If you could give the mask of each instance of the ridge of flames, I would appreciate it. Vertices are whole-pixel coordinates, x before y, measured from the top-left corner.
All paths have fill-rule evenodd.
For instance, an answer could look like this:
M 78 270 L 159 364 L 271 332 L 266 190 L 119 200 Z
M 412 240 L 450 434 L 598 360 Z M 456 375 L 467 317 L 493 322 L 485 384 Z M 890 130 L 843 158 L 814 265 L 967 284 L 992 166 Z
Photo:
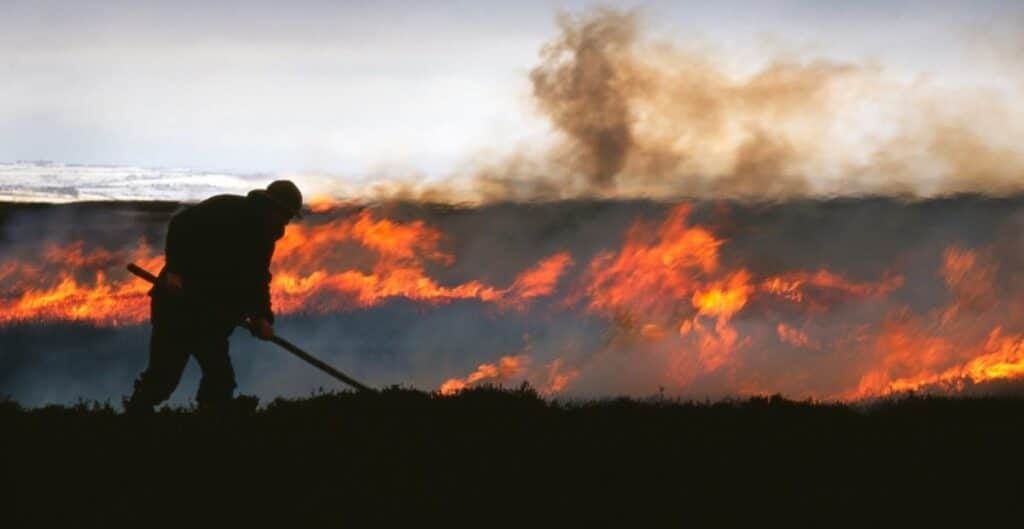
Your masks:
M 564 270 L 573 264 L 567 252 L 556 253 L 519 274 L 507 288 L 498 288 L 476 280 L 451 286 L 441 285 L 425 272 L 428 261 L 450 266 L 455 258 L 440 249 L 441 233 L 419 221 L 404 224 L 385 219 L 377 219 L 364 210 L 354 216 L 316 225 L 290 225 L 277 247 L 272 264 L 271 296 L 274 309 L 281 314 L 328 312 L 373 307 L 391 298 L 402 297 L 425 303 L 440 304 L 459 299 L 474 299 L 494 304 L 502 309 L 525 310 L 533 299 L 552 293 Z M 124 263 L 135 262 L 154 272 L 163 267 L 163 257 L 154 254 L 144 239 L 132 251 L 111 251 L 101 247 L 86 251 L 82 240 L 63 246 L 50 244 L 32 261 L 12 260 L 0 263 L 0 325 L 34 322 L 68 321 L 107 326 L 142 323 L 148 316 L 150 286 L 123 271 Z M 354 260 L 353 248 L 362 250 Z
M 446 379 L 438 391 L 447 395 L 478 384 L 530 381 L 544 394 L 560 393 L 586 375 L 586 367 L 606 355 L 634 354 L 637 362 L 654 362 L 659 374 L 649 387 L 687 388 L 711 376 L 739 394 L 777 392 L 810 370 L 796 366 L 791 373 L 765 375 L 750 360 L 753 350 L 779 348 L 806 352 L 811 361 L 846 351 L 846 378 L 833 388 L 805 391 L 818 398 L 856 399 L 933 388 L 957 391 L 975 383 L 1024 377 L 1024 335 L 1005 323 L 1024 312 L 1014 296 L 997 296 L 998 263 L 986 249 L 946 248 L 938 272 L 949 292 L 948 303 L 921 315 L 897 304 L 875 321 L 855 322 L 838 330 L 819 327 L 815 318 L 845 304 L 883 302 L 904 283 L 902 275 L 888 274 L 876 281 L 856 281 L 828 269 L 790 271 L 764 276 L 745 266 L 726 266 L 720 253 L 726 242 L 707 228 L 690 224 L 690 205 L 675 206 L 660 223 L 634 222 L 619 249 L 601 252 L 580 269 L 558 307 L 606 319 L 611 325 L 604 348 L 572 360 L 561 357 L 542 363 L 528 353 L 503 356 L 493 363 L 483 363 L 465 377 Z M 536 299 L 554 295 L 561 279 L 574 262 L 568 251 L 555 253 L 523 271 L 503 289 L 476 279 L 448 286 L 427 273 L 430 266 L 451 266 L 456 257 L 443 249 L 443 233 L 421 221 L 399 222 L 363 211 L 325 222 L 290 225 L 277 247 L 272 266 L 272 301 L 279 314 L 322 313 L 366 309 L 398 297 L 436 306 L 464 298 L 490 304 L 499 310 L 527 311 Z M 0 325 L 64 321 L 110 326 L 141 323 L 148 317 L 148 285 L 129 276 L 120 268 L 131 260 L 155 272 L 163 261 L 144 240 L 129 250 L 89 249 L 80 241 L 65 245 L 47 245 L 36 257 L 0 260 Z M 773 318 L 782 310 L 798 314 L 800 321 L 772 322 L 767 333 L 737 323 L 739 316 Z
M 634 223 L 619 250 L 601 253 L 591 261 L 565 306 L 582 305 L 585 311 L 609 318 L 615 325 L 606 351 L 615 354 L 633 352 L 645 362 L 660 362 L 663 377 L 648 386 L 687 387 L 702 377 L 720 375 L 739 393 L 761 394 L 779 392 L 778 381 L 765 383 L 744 361 L 742 353 L 773 344 L 820 355 L 849 348 L 854 356 L 848 388 L 815 395 L 820 398 L 852 400 L 934 388 L 954 392 L 973 384 L 1024 377 L 1024 334 L 1007 333 L 1001 324 L 990 322 L 992 315 L 1021 314 L 1020 308 L 999 302 L 995 293 L 996 263 L 984 253 L 951 246 L 945 250 L 939 272 L 950 292 L 949 303 L 923 315 L 915 315 L 903 306 L 886 312 L 881 321 L 855 325 L 832 338 L 813 336 L 815 316 L 856 300 L 884 299 L 905 283 L 901 275 L 888 275 L 875 282 L 857 282 L 829 270 L 795 271 L 760 278 L 746 268 L 725 268 L 719 251 L 726 242 L 705 228 L 688 224 L 691 208 L 686 204 L 675 207 L 660 224 Z M 475 384 L 533 379 L 543 391 L 548 388 L 544 371 L 529 371 L 530 355 L 503 356 L 496 364 L 482 364 L 466 377 L 446 380 L 440 387 L 441 394 L 450 394 Z M 785 322 L 776 323 L 773 336 L 743 334 L 732 322 L 738 314 L 753 307 L 755 301 L 787 305 L 805 318 L 802 328 Z M 580 368 L 567 372 L 566 385 L 581 377 Z M 584 361 L 593 362 L 599 351 Z

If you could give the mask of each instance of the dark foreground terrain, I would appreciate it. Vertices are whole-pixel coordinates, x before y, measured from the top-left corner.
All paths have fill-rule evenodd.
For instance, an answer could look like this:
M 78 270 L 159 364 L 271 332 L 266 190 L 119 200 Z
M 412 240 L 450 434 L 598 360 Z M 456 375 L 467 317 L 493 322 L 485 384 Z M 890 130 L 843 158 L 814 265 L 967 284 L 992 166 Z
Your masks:
M 714 403 L 686 403 L 664 400 L 612 400 L 582 403 L 551 403 L 530 391 L 472 390 L 451 398 L 396 388 L 375 395 L 325 394 L 297 400 L 277 400 L 254 411 L 246 401 L 227 413 L 167 408 L 149 417 L 128 417 L 103 404 L 23 409 L 11 400 L 0 404 L 4 527 L 41 526 L 321 527 L 378 525 L 577 526 L 591 521 L 622 526 L 707 527 L 730 526 L 886 527 L 961 523 L 979 528 L 1001 518 L 1016 527 L 1021 499 L 1021 454 L 1024 443 L 1024 398 L 1009 397 L 959 399 L 912 397 L 855 407 L 786 401 L 778 397 Z

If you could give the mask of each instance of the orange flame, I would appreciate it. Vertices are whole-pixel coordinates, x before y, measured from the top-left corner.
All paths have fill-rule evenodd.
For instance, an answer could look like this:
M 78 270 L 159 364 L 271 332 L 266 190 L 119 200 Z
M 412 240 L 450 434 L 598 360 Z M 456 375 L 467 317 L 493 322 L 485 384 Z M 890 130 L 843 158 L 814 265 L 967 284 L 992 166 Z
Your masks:
M 321 312 L 374 306 L 389 298 L 402 297 L 417 301 L 436 304 L 459 299 L 474 299 L 522 309 L 533 299 L 552 293 L 562 272 L 573 262 L 566 252 L 555 254 L 519 275 L 508 288 L 500 289 L 476 280 L 452 286 L 443 286 L 427 274 L 427 266 L 432 262 L 446 267 L 454 262 L 454 256 L 439 249 L 443 234 L 420 221 L 403 224 L 386 219 L 374 219 L 366 210 L 357 215 L 314 226 L 292 225 L 278 244 L 274 258 L 272 288 L 274 306 L 285 312 Z M 353 256 L 353 247 L 364 250 Z
M 779 340 L 785 343 L 798 347 L 811 347 L 811 342 L 807 334 L 784 323 L 779 323 L 776 328 Z
M 533 362 L 529 355 L 521 354 L 512 356 L 502 356 L 496 364 L 482 364 L 473 372 L 463 378 L 452 378 L 447 380 L 440 386 L 439 391 L 443 395 L 452 395 L 475 385 L 486 383 L 500 385 L 516 380 L 540 380 L 538 391 L 543 394 L 553 394 L 563 392 L 579 375 L 579 370 L 568 366 L 563 359 L 556 359 L 539 369 L 530 370 Z
M 905 312 L 897 314 L 884 326 L 874 352 L 881 356 L 861 379 L 857 389 L 843 396 L 856 398 L 932 388 L 961 389 L 967 384 L 1014 378 L 1024 375 L 1024 338 L 1020 335 L 1005 335 L 1002 325 L 987 326 L 986 320 L 994 314 L 1005 316 L 1013 312 L 1009 307 L 1001 307 L 995 294 L 996 265 L 985 252 L 966 250 L 954 246 L 945 249 L 939 274 L 949 287 L 951 298 L 947 306 L 938 308 L 923 317 L 908 316 Z
M 665 381 L 683 389 L 707 376 L 735 388 L 757 388 L 776 392 L 787 375 L 757 371 L 751 359 L 788 347 L 796 354 L 841 357 L 844 372 L 813 396 L 855 399 L 932 388 L 961 389 L 970 384 L 1024 377 L 1024 329 L 1014 323 L 1024 318 L 1024 302 L 999 287 L 999 268 L 992 248 L 946 248 L 937 271 L 949 297 L 936 308 L 918 314 L 885 297 L 904 286 L 903 276 L 884 274 L 878 282 L 854 280 L 830 269 L 795 270 L 769 275 L 756 273 L 757 267 L 731 263 L 720 253 L 727 243 L 706 227 L 690 225 L 691 206 L 679 205 L 659 223 L 637 222 L 629 229 L 620 248 L 600 253 L 582 267 L 561 308 L 577 308 L 613 324 L 605 348 L 663 364 Z M 372 307 L 398 297 L 433 306 L 469 299 L 503 310 L 527 311 L 540 298 L 554 296 L 574 260 L 568 252 L 555 253 L 524 270 L 501 287 L 477 278 L 455 283 L 438 279 L 456 262 L 441 231 L 421 221 L 398 222 L 365 210 L 332 220 L 316 218 L 290 226 L 277 246 L 272 266 L 271 294 L 276 312 L 283 314 L 332 312 Z M 142 240 L 132 251 L 94 247 L 81 241 L 63 245 L 46 245 L 33 256 L 0 259 L 0 326 L 29 321 L 68 321 L 104 326 L 142 323 L 148 316 L 148 284 L 128 275 L 122 266 L 132 260 L 155 273 L 164 261 Z M 565 391 L 581 376 L 579 367 L 563 358 L 535 365 L 531 354 L 520 354 L 483 365 L 465 377 L 446 380 L 439 390 L 445 395 L 482 382 L 506 383 L 514 379 L 531 380 L 545 394 Z M 833 308 L 856 299 L 882 299 L 889 304 L 875 303 L 871 319 L 819 327 L 818 318 Z M 799 310 L 802 322 L 762 321 Z M 793 379 L 812 377 L 810 363 L 807 372 L 794 374 Z
M 519 275 L 508 289 L 502 291 L 502 303 L 507 306 L 513 307 L 519 310 L 525 310 L 531 300 L 552 294 L 565 269 L 572 265 L 573 261 L 567 252 L 560 252 L 549 257 L 539 263 L 534 267 L 525 271 Z
M 743 269 L 732 274 L 725 280 L 712 282 L 707 286 L 700 289 L 693 294 L 692 303 L 700 315 L 714 316 L 727 320 L 742 309 L 747 303 L 753 292 L 753 288 L 749 283 L 749 274 Z
M 604 314 L 629 321 L 638 320 L 638 333 L 652 342 L 663 342 L 667 336 L 660 329 L 673 326 L 679 330 L 669 364 L 674 366 L 676 383 L 684 385 L 701 375 L 729 366 L 736 367 L 736 352 L 753 342 L 751 338 L 740 333 L 731 322 L 758 295 L 778 296 L 812 310 L 826 306 L 834 299 L 851 296 L 860 297 L 885 295 L 902 285 L 902 277 L 885 278 L 881 283 L 854 282 L 828 270 L 798 271 L 757 279 L 745 268 L 730 269 L 723 265 L 719 251 L 725 243 L 705 228 L 688 225 L 691 206 L 681 205 L 674 208 L 660 225 L 653 227 L 645 223 L 637 223 L 627 232 L 626 241 L 617 253 L 603 253 L 593 260 L 588 269 L 584 286 L 574 299 L 586 298 L 588 311 Z M 797 335 L 787 329 L 779 333 L 782 340 L 797 340 Z
M 688 226 L 686 222 L 691 210 L 687 204 L 674 209 L 666 220 L 655 231 L 642 222 L 634 225 L 627 234 L 626 241 L 617 255 L 607 252 L 598 255 L 589 266 L 589 276 L 582 295 L 588 298 L 588 309 L 598 312 L 624 311 L 643 314 L 672 314 L 679 311 L 681 302 L 695 295 L 702 286 L 701 278 L 718 271 L 718 249 L 723 242 L 703 228 Z
M 1001 327 L 997 327 L 990 332 L 984 344 L 976 349 L 967 352 L 964 356 L 969 358 L 944 369 L 939 366 L 948 363 L 948 358 L 953 352 L 949 343 L 939 338 L 930 338 L 925 341 L 926 348 L 916 350 L 917 354 L 909 355 L 906 349 L 892 350 L 886 360 L 886 367 L 890 369 L 897 363 L 915 373 L 900 377 L 887 377 L 887 371 L 874 371 L 865 376 L 857 390 L 848 398 L 859 398 L 931 388 L 961 390 L 969 383 L 974 384 L 998 380 L 1013 379 L 1024 376 L 1024 336 L 1019 335 L 1003 336 Z
M 508 381 L 515 377 L 523 376 L 531 361 L 530 357 L 526 355 L 517 355 L 515 356 L 502 356 L 496 364 L 482 364 L 473 372 L 464 378 L 453 378 L 446 381 L 442 384 L 439 391 L 444 395 L 451 395 L 478 383 L 485 382 L 500 384 Z
M 541 393 L 548 394 L 554 394 L 564 392 L 580 375 L 580 370 L 567 365 L 567 362 L 562 359 L 556 359 L 545 366 L 546 383 L 540 389 Z
M 126 278 L 112 281 L 108 279 L 105 268 L 131 260 L 154 270 L 162 266 L 163 256 L 153 256 L 147 243 L 143 240 L 132 253 L 116 253 L 101 249 L 85 252 L 83 243 L 77 242 L 63 248 L 53 245 L 48 246 L 43 253 L 41 266 L 24 265 L 17 262 L 8 263 L 0 269 L 0 281 L 16 283 L 15 294 L 0 296 L 0 325 L 29 321 L 68 321 L 102 325 L 114 325 L 140 323 L 148 317 L 148 296 L 150 285 L 143 282 Z M 84 281 L 76 278 L 75 269 L 101 267 L 90 280 Z M 54 278 L 42 272 L 52 267 L 58 267 L 62 270 Z
M 810 297 L 810 292 L 816 292 L 819 296 L 826 297 L 828 293 L 843 295 L 862 296 L 876 296 L 885 295 L 902 286 L 903 282 L 902 276 L 888 277 L 877 283 L 851 281 L 830 271 L 822 269 L 815 272 L 792 272 L 777 276 L 770 277 L 761 282 L 760 287 L 762 291 L 771 294 L 799 303 L 806 303 L 812 307 L 821 307 L 821 301 Z
M 278 243 L 272 266 L 271 293 L 277 313 L 320 312 L 370 307 L 396 297 L 437 304 L 459 299 L 473 299 L 523 311 L 534 299 L 552 294 L 564 270 L 573 263 L 568 253 L 558 252 L 517 276 L 508 288 L 498 288 L 476 280 L 450 286 L 443 285 L 428 275 L 428 266 L 450 266 L 455 257 L 441 249 L 442 233 L 420 221 L 401 223 L 386 219 L 375 219 L 368 211 L 318 225 L 292 224 Z M 0 325 L 28 321 L 73 321 L 105 326 L 138 323 L 147 319 L 149 285 L 123 272 L 124 263 L 135 262 L 155 273 L 162 265 L 162 256 L 152 256 L 148 245 L 143 241 L 133 252 L 113 252 L 100 247 L 87 251 L 82 241 L 63 246 L 49 245 L 42 253 L 39 266 L 17 261 L 0 262 Z

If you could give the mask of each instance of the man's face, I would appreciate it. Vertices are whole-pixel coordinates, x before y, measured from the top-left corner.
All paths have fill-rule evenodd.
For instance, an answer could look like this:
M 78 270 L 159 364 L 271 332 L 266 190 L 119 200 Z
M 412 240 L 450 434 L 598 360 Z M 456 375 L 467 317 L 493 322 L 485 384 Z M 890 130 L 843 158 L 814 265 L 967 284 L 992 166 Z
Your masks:
M 290 222 L 291 217 L 286 213 L 275 208 L 270 208 L 267 212 L 266 216 L 268 232 L 273 236 L 274 240 L 277 240 L 283 237 L 286 225 Z

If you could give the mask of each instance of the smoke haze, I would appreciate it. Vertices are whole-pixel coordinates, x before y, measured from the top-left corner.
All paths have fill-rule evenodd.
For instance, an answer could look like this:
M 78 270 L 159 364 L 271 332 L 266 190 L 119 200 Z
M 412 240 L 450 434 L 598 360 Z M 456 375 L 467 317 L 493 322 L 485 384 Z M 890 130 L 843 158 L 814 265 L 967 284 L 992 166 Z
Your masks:
M 786 201 L 772 204 L 729 202 L 572 201 L 457 207 L 411 202 L 325 208 L 289 229 L 273 267 L 280 333 L 349 373 L 376 385 L 397 384 L 451 391 L 470 384 L 529 382 L 551 397 L 666 394 L 699 397 L 782 392 L 788 396 L 851 399 L 907 390 L 963 391 L 1013 382 L 1024 370 L 1020 266 L 1023 200 L 965 196 L 913 202 L 882 198 Z M 89 398 L 113 399 L 129 390 L 132 377 L 146 364 L 146 287 L 123 271 L 124 262 L 146 252 L 159 254 L 166 219 L 179 206 L 169 203 L 108 203 L 53 206 L 4 205 L 0 229 L 0 350 L 0 391 L 28 404 Z M 332 381 L 287 355 L 238 331 L 231 341 L 241 390 L 265 397 L 306 394 Z M 193 366 L 175 399 L 183 403 L 193 391 L 196 374 Z

